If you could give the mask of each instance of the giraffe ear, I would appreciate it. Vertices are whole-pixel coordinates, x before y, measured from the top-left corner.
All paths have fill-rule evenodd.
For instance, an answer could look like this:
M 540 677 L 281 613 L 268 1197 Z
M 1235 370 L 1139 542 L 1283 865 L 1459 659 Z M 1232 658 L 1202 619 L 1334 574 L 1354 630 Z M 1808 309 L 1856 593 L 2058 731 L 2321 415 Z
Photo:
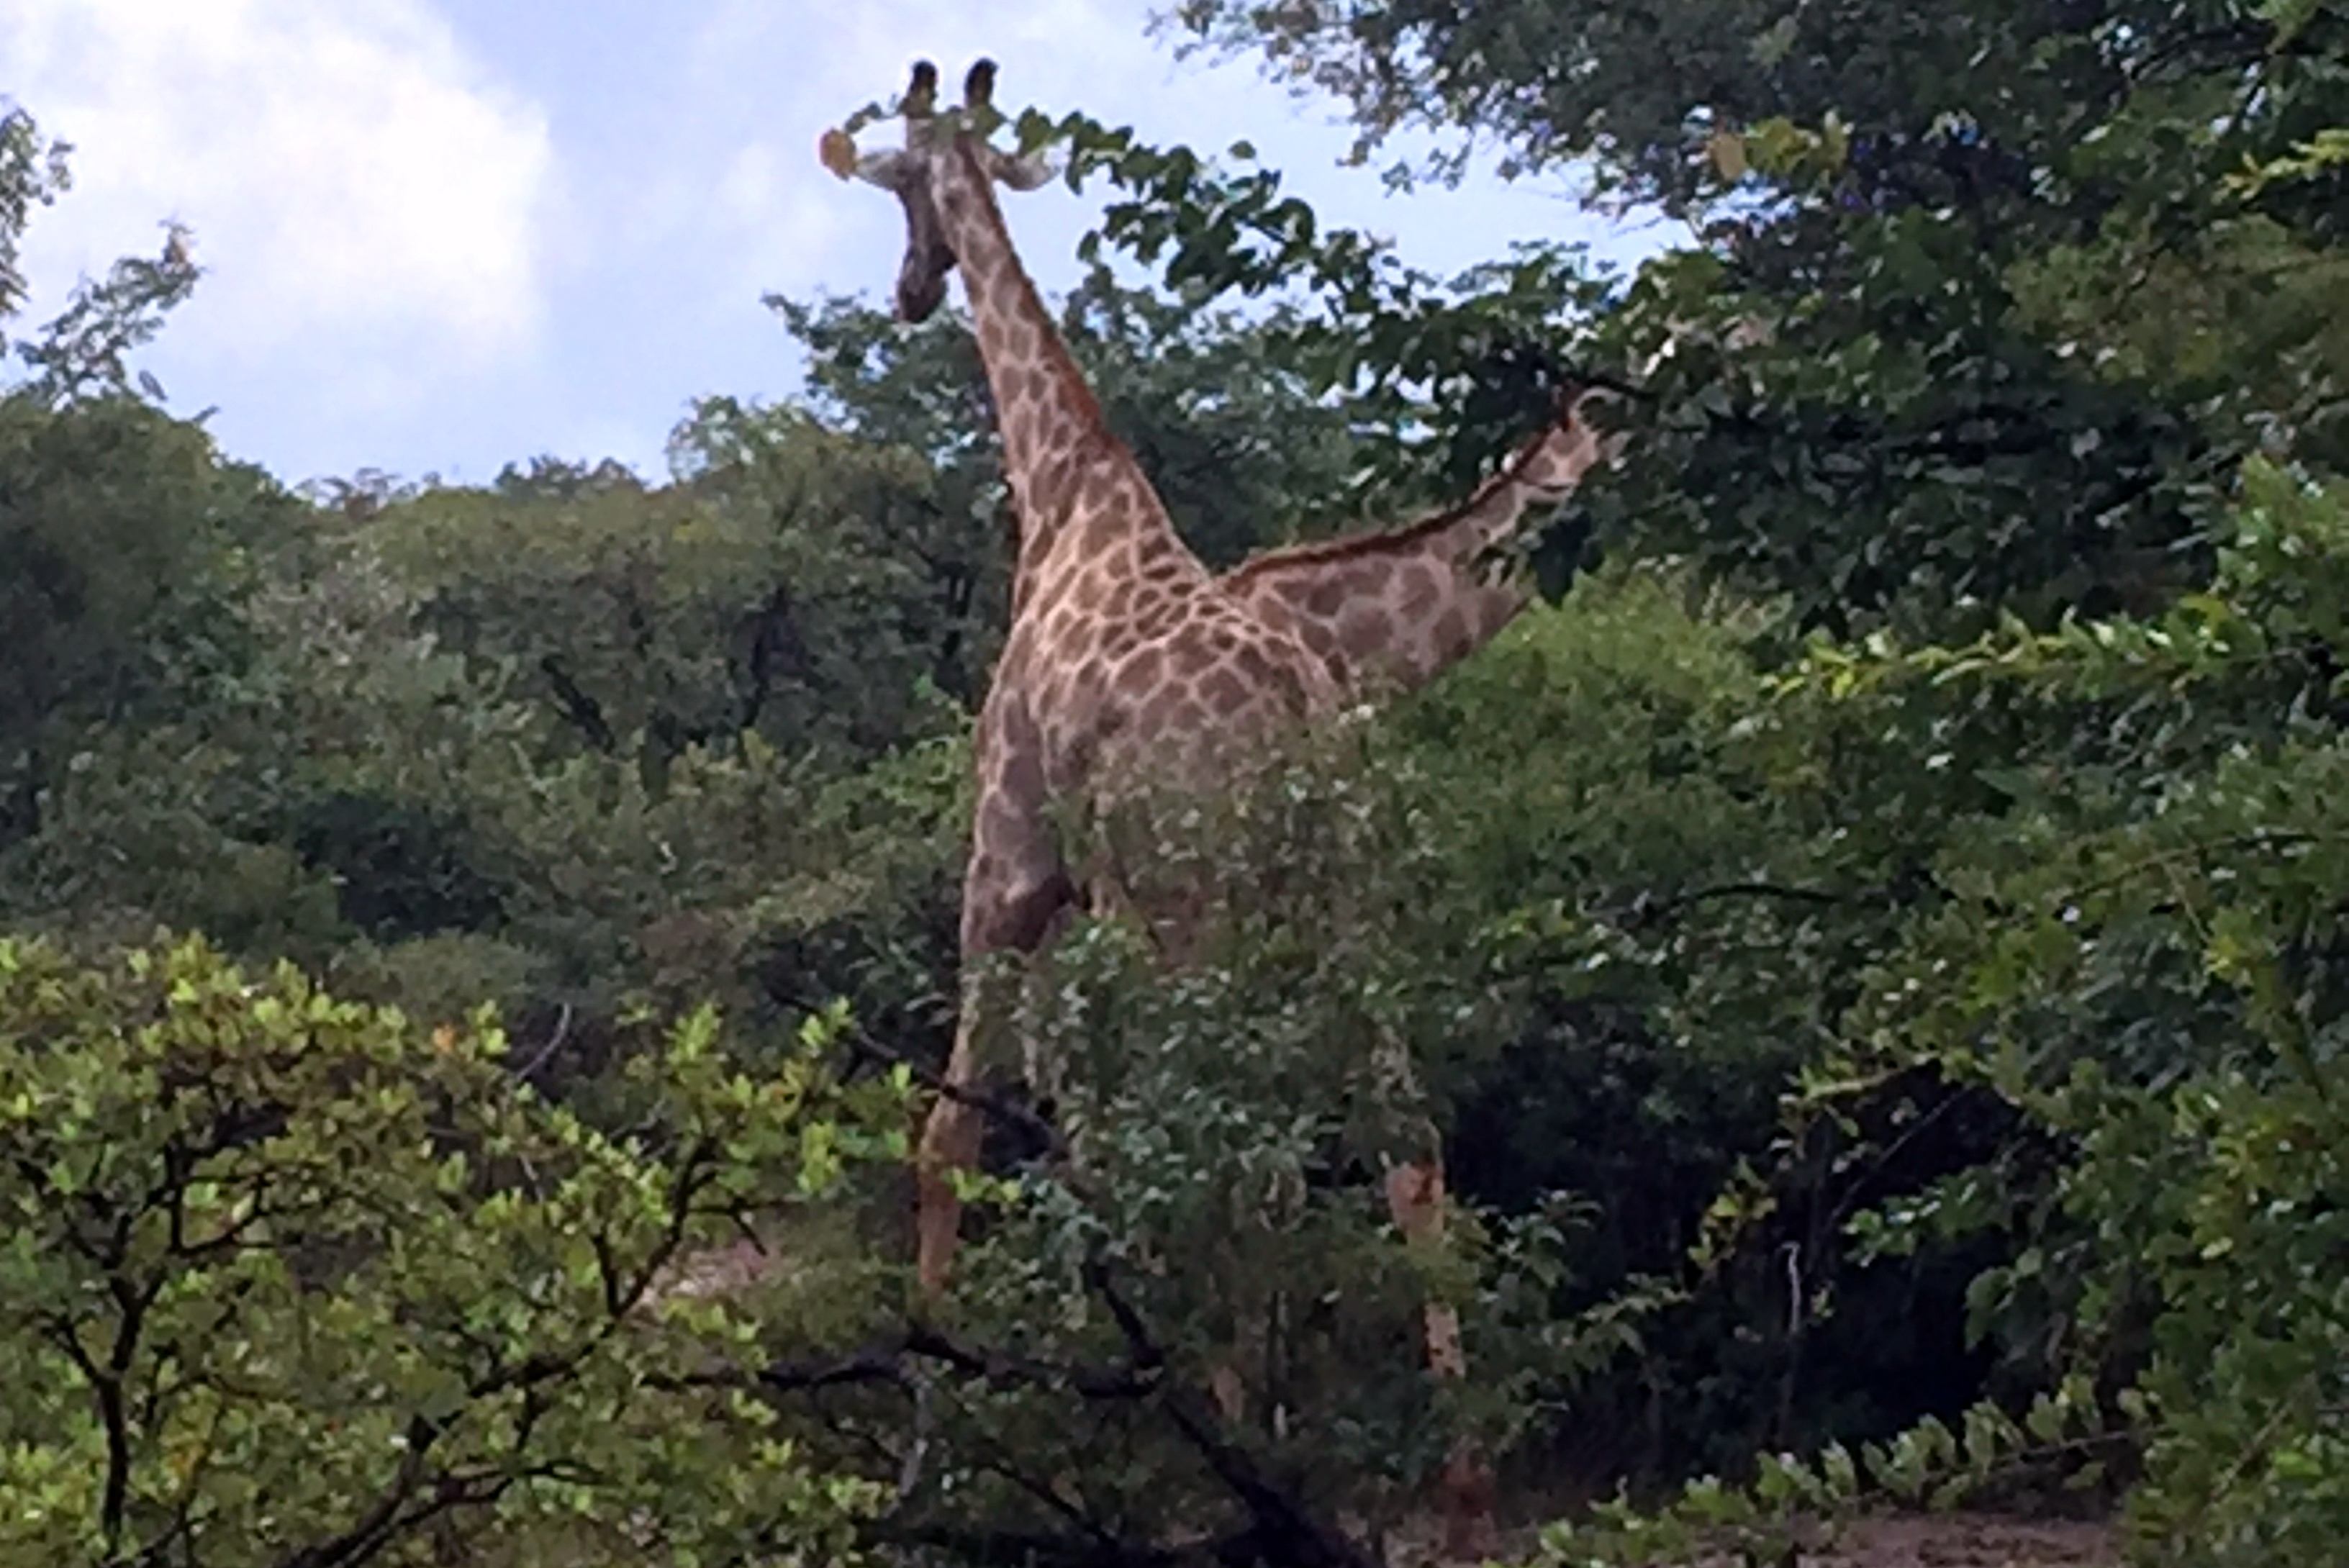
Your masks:
M 819 140 L 819 160 L 828 170 L 842 181 L 858 179 L 893 191 L 901 191 L 906 181 L 907 158 L 904 152 L 883 150 L 860 154 L 850 133 L 836 128 L 824 131 Z
M 836 177 L 844 181 L 855 174 L 858 156 L 854 139 L 844 129 L 827 129 L 819 139 L 819 159 L 824 167 Z
M 911 163 L 909 155 L 899 150 L 885 150 L 864 154 L 856 160 L 851 176 L 895 193 L 902 193 L 907 182 Z
M 988 147 L 983 149 L 982 155 L 991 177 L 1015 191 L 1033 191 L 1053 179 L 1053 170 L 1042 153 L 1014 155 Z

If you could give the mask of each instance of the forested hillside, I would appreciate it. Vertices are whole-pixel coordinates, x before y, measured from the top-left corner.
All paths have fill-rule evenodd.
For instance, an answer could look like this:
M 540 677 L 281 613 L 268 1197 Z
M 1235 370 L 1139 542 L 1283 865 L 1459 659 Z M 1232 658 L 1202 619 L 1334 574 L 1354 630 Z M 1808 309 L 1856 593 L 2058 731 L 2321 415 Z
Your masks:
M 1403 519 L 1466 490 L 1572 381 L 1604 383 L 1624 453 L 1545 523 L 1525 563 L 1547 599 L 1437 685 L 1152 828 L 1151 871 L 1218 890 L 1179 978 L 1119 919 L 1079 922 L 1019 1004 L 1056 1078 L 989 1096 L 989 1173 L 950 1307 L 909 1310 L 905 1142 L 952 1035 L 972 718 L 1009 619 L 1010 516 L 975 346 L 953 312 L 910 330 L 862 294 L 769 303 L 812 366 L 801 394 L 771 405 L 711 392 L 671 436 L 668 474 L 523 454 L 492 485 L 291 484 L 225 453 L 136 363 L 200 279 L 182 236 L 88 284 L 56 322 L 25 322 L 17 244 L 67 172 L 26 112 L 0 139 L 0 1565 L 986 1562 L 1358 1565 L 1414 1553 L 1427 1480 L 1462 1433 L 1497 1454 L 1512 1553 L 1547 1564 L 1780 1561 L 1865 1514 L 1960 1507 L 2107 1522 L 2132 1562 L 2225 1565 L 2337 1562 L 2349 1513 L 2349 15 L 2338 0 L 1925 0 L 1906 7 L 1568 0 L 1185 0 L 1168 42 L 1260 58 L 1364 134 L 1437 133 L 1423 181 L 1473 153 L 1682 219 L 1695 241 L 1619 276 L 1540 236 L 1461 279 L 1433 279 L 1289 200 L 1246 146 L 1194 154 L 1054 105 L 1015 128 L 1111 200 L 1089 281 L 1053 306 L 1106 411 L 1206 561 Z M 1465 1239 L 1440 1256 L 1396 1241 L 1371 1157 L 1402 1093 L 1372 1065 L 1406 1047 L 1445 1127 Z M 1417 1304 L 1431 1288 L 1463 1309 L 1471 1377 L 1449 1387 L 1416 1369 Z M 682 1262 L 763 1255 L 747 1287 L 654 1301 Z M 1236 1420 L 1207 1392 L 1233 1343 L 1251 1397 Z

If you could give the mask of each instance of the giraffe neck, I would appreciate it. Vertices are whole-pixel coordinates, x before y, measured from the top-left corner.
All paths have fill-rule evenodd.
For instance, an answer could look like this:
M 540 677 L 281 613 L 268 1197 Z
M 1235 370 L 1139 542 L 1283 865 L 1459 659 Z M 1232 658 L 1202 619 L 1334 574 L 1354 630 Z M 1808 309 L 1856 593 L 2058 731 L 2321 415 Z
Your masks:
M 1023 601 L 1076 513 L 1090 469 L 1096 481 L 1102 464 L 1131 471 L 1129 489 L 1150 494 L 1137 466 L 1107 429 L 1097 400 L 1051 320 L 1009 237 L 994 191 L 968 144 L 959 140 L 939 160 L 936 198 L 941 233 L 962 273 L 1003 446 L 1006 476 L 1013 492 L 1019 529 L 1014 586 L 1015 609 Z M 1174 536 L 1162 507 L 1153 504 L 1113 509 L 1088 507 L 1089 526 L 1098 532 L 1113 517 L 1137 531 Z
M 1529 602 L 1532 593 L 1518 575 L 1490 558 L 1531 514 L 1558 503 L 1601 455 L 1590 429 L 1575 421 L 1554 425 L 1535 437 L 1464 503 L 1421 521 L 1386 531 L 1275 551 L 1246 562 L 1223 579 L 1229 589 L 1268 618 L 1288 623 L 1329 666 L 1343 690 L 1359 697 L 1377 687 L 1415 689 L 1494 639 Z

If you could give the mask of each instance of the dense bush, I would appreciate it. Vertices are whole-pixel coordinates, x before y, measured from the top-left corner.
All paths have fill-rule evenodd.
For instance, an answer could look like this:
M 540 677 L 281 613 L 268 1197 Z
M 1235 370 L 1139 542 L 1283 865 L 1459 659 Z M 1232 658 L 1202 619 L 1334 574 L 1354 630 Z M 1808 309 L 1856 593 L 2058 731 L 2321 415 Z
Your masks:
M 844 1275 L 769 1289 L 755 1305 L 648 1307 L 648 1291 L 683 1250 L 725 1240 L 738 1222 L 804 1213 L 839 1182 L 843 1163 L 903 1147 L 885 1090 L 844 1097 L 823 1065 L 822 1041 L 756 1076 L 728 1064 L 715 1016 L 700 1013 L 634 1055 L 629 1086 L 656 1113 L 625 1138 L 607 1138 L 513 1079 L 494 1024 L 434 1027 L 321 993 L 290 966 L 249 978 L 200 943 L 136 949 L 124 962 L 80 968 L 52 948 L 0 943 L 0 1370 L 10 1390 L 0 1420 L 0 1558 L 10 1563 L 209 1562 L 292 1565 L 444 1560 L 584 1563 L 740 1556 L 784 1532 L 801 1545 L 846 1540 L 872 1490 L 806 1461 L 770 1410 L 707 1371 L 712 1353 L 839 1334 Z

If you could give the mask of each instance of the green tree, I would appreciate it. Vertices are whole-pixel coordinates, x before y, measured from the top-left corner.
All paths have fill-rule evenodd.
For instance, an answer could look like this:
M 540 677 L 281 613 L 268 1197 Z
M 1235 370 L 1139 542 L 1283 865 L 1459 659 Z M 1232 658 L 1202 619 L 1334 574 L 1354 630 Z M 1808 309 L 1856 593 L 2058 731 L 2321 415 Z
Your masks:
M 0 339 L 33 373 L 0 393 L 0 851 L 40 829 L 44 797 L 89 730 L 118 720 L 178 717 L 245 656 L 231 606 L 250 580 L 248 552 L 280 535 L 291 510 L 279 486 L 257 470 L 222 463 L 202 428 L 169 419 L 145 399 L 162 396 L 150 377 L 131 371 L 128 356 L 190 293 L 198 278 L 184 230 L 171 226 L 160 260 L 123 259 L 102 282 L 79 284 L 65 313 L 32 336 L 9 332 L 27 296 L 19 261 L 24 232 L 34 213 L 69 189 L 68 146 L 45 138 L 24 109 L 0 99 Z
M 1607 293 L 1596 322 L 1543 324 L 1511 290 L 1471 287 L 1428 333 L 1430 287 L 1351 233 L 1327 233 L 1265 173 L 1222 175 L 1185 151 L 1157 152 L 1076 119 L 1080 168 L 1105 166 L 1135 197 L 1112 209 L 1108 236 L 1220 287 L 1308 282 L 1324 308 L 1325 371 L 1340 384 L 1427 377 L 1431 346 L 1468 373 L 1513 343 L 1644 384 L 1636 425 L 1652 459 L 1589 500 L 1601 537 L 1645 550 L 1688 551 L 1757 592 L 1795 593 L 1803 622 L 1843 632 L 1891 624 L 1971 632 L 1993 603 L 2033 617 L 2150 603 L 2190 582 L 2234 464 L 2283 424 L 2309 460 L 2341 460 L 2339 162 L 2308 153 L 2339 120 L 2344 21 L 2336 5 L 1989 6 L 1964 0 L 1897 12 L 1668 5 L 1637 14 L 1547 0 L 1268 8 L 1204 3 L 1175 7 L 1177 26 L 1219 47 L 1255 49 L 1338 92 L 1372 139 L 1412 122 L 1488 137 L 1527 170 L 1587 158 L 1606 189 L 1664 206 L 1694 226 L 1697 241 Z M 2275 183 L 2231 177 L 2280 163 L 2292 171 Z M 1444 428 L 1459 417 L 1439 397 L 1428 417 Z
M 189 297 L 201 273 L 191 258 L 190 231 L 171 222 L 158 258 L 126 257 L 114 263 L 104 280 L 78 282 L 65 310 L 32 339 L 0 337 L 0 346 L 10 346 L 33 373 L 19 392 L 51 404 L 96 396 L 147 396 L 160 403 L 163 391 L 150 373 L 131 370 L 128 356 L 156 335 L 169 312 Z M 50 205 L 71 186 L 68 144 L 43 137 L 29 113 L 0 97 L 0 325 L 12 320 L 26 304 L 26 285 L 19 263 L 22 237 L 35 208 Z
M 301 511 L 271 479 L 254 469 L 222 462 L 204 432 L 134 399 L 110 397 L 53 408 L 23 393 L 0 397 L 0 467 L 9 497 L 0 519 L 0 847 L 39 830 L 45 792 L 57 785 L 88 736 L 107 724 L 156 723 L 185 717 L 252 655 L 234 605 L 253 583 L 253 552 L 281 534 Z
M 630 1077 L 649 1114 L 626 1136 L 604 1136 L 514 1080 L 493 1022 L 428 1030 L 392 1012 L 334 1001 L 288 966 L 252 979 L 197 943 L 142 949 L 104 967 L 79 968 L 49 947 L 0 941 L 1 1364 L 12 1393 L 0 1419 L 0 1560 L 16 1563 L 312 1564 L 433 1562 L 774 1561 L 843 1544 L 873 1490 L 809 1462 L 766 1408 L 708 1372 L 764 1332 L 776 1346 L 839 1331 L 850 1272 L 779 1284 L 761 1304 L 649 1305 L 657 1280 L 681 1251 L 725 1239 L 740 1222 L 818 1205 L 848 1163 L 899 1147 L 876 1119 L 903 1114 L 886 1088 L 844 1095 L 821 1062 L 823 1039 L 756 1076 L 730 1064 L 714 1015 L 697 1014 L 636 1058 Z

